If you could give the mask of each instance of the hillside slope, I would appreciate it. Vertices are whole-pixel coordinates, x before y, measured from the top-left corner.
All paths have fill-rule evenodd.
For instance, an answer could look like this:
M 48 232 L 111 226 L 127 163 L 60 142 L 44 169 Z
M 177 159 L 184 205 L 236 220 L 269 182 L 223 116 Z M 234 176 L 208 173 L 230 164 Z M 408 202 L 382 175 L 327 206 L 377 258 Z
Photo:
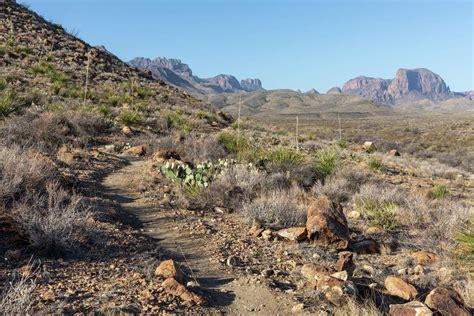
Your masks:
M 390 115 L 394 113 L 389 107 L 375 104 L 360 97 L 337 94 L 326 94 L 302 93 L 291 90 L 280 90 L 262 91 L 240 94 L 216 94 L 206 96 L 206 100 L 215 106 L 233 114 L 238 112 L 239 103 L 241 102 L 241 111 L 242 115 L 269 117 L 283 117 L 291 115 L 301 115 L 310 116 L 314 118 L 323 117 L 333 117 L 339 115 L 347 117 L 362 117 L 376 115 Z

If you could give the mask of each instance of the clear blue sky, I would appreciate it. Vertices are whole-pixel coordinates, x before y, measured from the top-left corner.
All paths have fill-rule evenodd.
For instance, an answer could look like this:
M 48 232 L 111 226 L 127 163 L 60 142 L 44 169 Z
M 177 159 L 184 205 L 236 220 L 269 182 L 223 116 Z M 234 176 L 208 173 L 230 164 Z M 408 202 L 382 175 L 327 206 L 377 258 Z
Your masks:
M 333 86 L 340 86 L 348 79 L 362 74 L 375 77 L 392 78 L 397 68 L 428 68 L 441 75 L 452 89 L 458 91 L 474 89 L 473 78 L 473 0 L 448 1 L 426 0 L 389 1 L 385 0 L 319 1 L 285 0 L 80 0 L 18 0 L 29 5 L 47 19 L 79 32 L 81 38 L 94 45 L 102 44 L 125 61 L 137 56 L 179 58 L 190 65 L 196 75 L 204 78 L 223 73 L 235 75 L 239 79 L 250 77 L 260 78 L 267 89 L 286 88 L 307 90 L 313 87 L 323 92 Z

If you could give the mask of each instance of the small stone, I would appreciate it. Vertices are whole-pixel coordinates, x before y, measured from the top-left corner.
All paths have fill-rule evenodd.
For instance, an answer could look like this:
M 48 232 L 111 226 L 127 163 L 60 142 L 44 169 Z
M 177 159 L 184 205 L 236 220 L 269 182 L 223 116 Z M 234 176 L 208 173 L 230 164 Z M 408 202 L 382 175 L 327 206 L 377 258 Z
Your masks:
M 406 300 L 410 300 L 414 299 L 417 295 L 418 293 L 415 287 L 410 284 L 406 282 L 402 279 L 394 276 L 390 276 L 385 279 L 385 286 L 389 293 L 389 294 L 402 298 Z
M 403 304 L 391 304 L 390 307 L 389 315 L 392 316 L 428 316 L 432 315 L 432 313 L 430 309 L 424 304 L 418 301 L 413 301 Z
M 357 211 L 352 211 L 348 213 L 347 216 L 348 218 L 355 219 L 355 220 L 360 218 L 361 217 L 361 213 Z
M 127 136 L 129 136 L 133 134 L 133 133 L 130 127 L 126 126 L 125 125 L 122 129 L 122 133 Z
M 418 265 L 428 265 L 436 263 L 438 260 L 438 256 L 435 254 L 431 252 L 421 250 L 423 251 L 417 251 L 412 253 L 411 256 L 415 261 Z
M 271 269 L 267 268 L 269 269 L 264 269 L 261 273 L 261 275 L 267 278 L 273 275 L 274 275 L 274 271 L 275 270 Z
M 187 287 L 190 288 L 199 288 L 200 286 L 200 285 L 197 281 L 193 280 L 192 281 L 188 281 L 186 284 Z
M 362 264 L 361 270 L 371 276 L 375 276 L 375 270 L 372 266 L 364 264 L 363 266 Z
M 239 258 L 236 256 L 231 255 L 231 256 L 228 257 L 226 261 L 227 266 L 231 267 L 236 266 L 239 264 Z
M 341 280 L 347 281 L 349 277 L 347 271 L 342 271 L 338 272 L 331 274 L 331 276 Z
M 160 263 L 160 265 L 156 268 L 155 272 L 155 276 L 161 276 L 165 278 L 173 278 L 177 280 L 178 282 L 182 283 L 183 281 L 184 275 L 177 263 L 174 260 L 170 259 Z
M 261 235 L 263 239 L 269 241 L 271 239 L 272 235 L 272 231 L 269 229 L 265 229 L 267 230 L 262 231 Z
M 326 299 L 332 303 L 337 306 L 342 306 L 348 299 L 348 295 L 355 295 L 357 292 L 352 282 L 338 279 L 331 276 L 322 276 L 317 282 L 317 289 L 325 295 Z
M 424 270 L 423 266 L 419 265 L 418 265 L 416 266 L 415 266 L 413 270 L 415 274 L 422 275 L 424 274 Z
M 291 312 L 292 310 L 292 313 L 298 314 L 303 312 L 304 308 L 304 304 L 302 303 L 298 304 L 293 306 Z
M 310 281 L 314 281 L 320 279 L 322 276 L 329 275 L 335 272 L 333 269 L 324 266 L 311 263 L 307 264 L 304 264 L 302 268 L 301 269 L 301 273 L 306 279 Z
M 363 147 L 367 152 L 372 152 L 376 150 L 376 147 L 374 143 L 369 141 L 365 141 L 367 142 L 364 142 Z
M 388 153 L 388 155 L 393 156 L 400 156 L 400 152 L 398 150 L 394 149 L 390 150 Z

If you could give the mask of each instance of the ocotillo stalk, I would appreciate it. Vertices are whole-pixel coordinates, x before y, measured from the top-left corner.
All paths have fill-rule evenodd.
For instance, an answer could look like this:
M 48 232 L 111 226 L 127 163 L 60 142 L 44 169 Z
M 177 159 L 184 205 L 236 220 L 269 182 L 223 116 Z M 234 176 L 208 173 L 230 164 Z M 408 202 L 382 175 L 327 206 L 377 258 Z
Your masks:
M 299 136 L 299 119 L 297 115 L 296 118 L 296 148 L 298 152 L 299 150 L 299 138 L 298 140 Z
M 338 112 L 339 129 L 339 139 L 341 142 L 342 138 L 342 129 L 340 115 Z
M 90 62 L 91 56 L 89 52 L 88 54 L 86 70 L 86 78 L 85 85 L 84 96 L 83 105 L 86 106 L 87 98 L 88 89 L 89 75 Z
M 238 112 L 237 129 L 238 133 L 237 143 L 237 147 L 239 150 L 240 142 L 240 124 L 241 112 L 241 108 L 242 98 L 240 94 L 240 99 L 239 103 Z

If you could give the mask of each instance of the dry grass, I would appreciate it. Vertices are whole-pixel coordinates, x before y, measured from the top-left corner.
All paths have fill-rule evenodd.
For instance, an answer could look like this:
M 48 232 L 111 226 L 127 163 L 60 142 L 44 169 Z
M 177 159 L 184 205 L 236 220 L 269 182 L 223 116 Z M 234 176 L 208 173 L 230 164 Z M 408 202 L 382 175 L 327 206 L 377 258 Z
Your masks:
M 17 146 L 10 148 L 5 147 L 0 149 L 0 203 L 4 205 L 10 204 L 15 200 L 23 196 L 27 196 L 34 191 L 41 191 L 49 180 L 59 177 L 51 162 L 42 156 L 30 150 L 24 150 Z
M 75 249 L 78 244 L 90 233 L 90 229 L 87 219 L 90 214 L 89 210 L 85 206 L 80 196 L 68 192 L 59 187 L 58 183 L 50 183 L 46 185 L 46 190 L 45 194 L 34 194 L 26 197 L 22 204 L 18 205 L 13 213 L 17 221 L 24 229 L 32 246 L 39 251 L 46 254 L 61 254 L 69 250 Z
M 349 201 L 354 194 L 358 192 L 360 186 L 368 181 L 368 175 L 364 172 L 354 170 L 348 167 L 338 170 L 332 175 L 326 179 L 325 183 L 319 182 L 314 185 L 311 190 L 311 193 L 316 196 L 324 195 L 329 197 L 332 200 L 336 202 L 341 203 Z
M 367 301 L 360 303 L 350 298 L 343 306 L 335 309 L 334 314 L 336 316 L 376 316 L 383 315 L 383 313 L 379 311 L 375 305 L 372 301 Z
M 5 315 L 21 315 L 28 314 L 31 310 L 32 305 L 34 299 L 33 294 L 36 288 L 36 280 L 33 273 L 32 275 L 24 275 L 20 277 L 20 279 L 15 282 L 10 282 L 7 286 L 6 290 L 2 295 L 0 299 L 0 314 Z M 32 269 L 30 264 L 26 267 L 27 271 Z
M 242 210 L 243 214 L 251 218 L 257 219 L 268 226 L 281 227 L 301 226 L 305 224 L 307 207 L 301 200 L 305 193 L 298 186 L 294 186 L 288 190 L 274 190 L 262 193 L 250 203 L 244 203 Z

